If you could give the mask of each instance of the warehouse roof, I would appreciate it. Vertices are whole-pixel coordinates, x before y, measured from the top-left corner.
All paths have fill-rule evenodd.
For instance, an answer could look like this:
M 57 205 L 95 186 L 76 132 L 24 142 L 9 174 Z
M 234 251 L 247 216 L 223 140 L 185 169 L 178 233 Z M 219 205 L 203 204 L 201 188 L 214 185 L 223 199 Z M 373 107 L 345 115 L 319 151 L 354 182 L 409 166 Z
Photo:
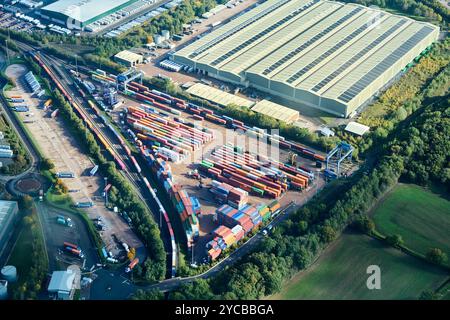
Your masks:
M 356 122 L 349 122 L 346 127 L 345 130 L 351 133 L 361 136 L 365 134 L 366 132 L 370 130 L 370 127 L 364 125 Z
M 276 82 L 293 89 L 300 89 L 312 94 L 346 103 L 354 99 L 366 88 L 397 62 L 402 60 L 410 50 L 427 37 L 437 37 L 440 28 L 427 23 L 415 21 L 409 18 L 390 14 L 374 8 L 369 8 L 356 4 L 346 4 L 338 2 L 314 0 L 269 0 L 177 52 L 175 56 L 195 62 L 197 66 L 224 77 L 231 75 L 237 79 L 265 85 L 277 92 Z
M 188 88 L 187 92 L 191 94 L 207 100 L 222 106 L 227 106 L 231 104 L 234 104 L 239 106 L 250 107 L 255 104 L 253 101 L 237 96 L 204 84 L 200 83 L 196 83 L 196 84 Z
M 60 0 L 53 3 L 42 8 L 42 10 L 51 11 L 65 15 L 77 21 L 84 22 L 92 19 L 129 2 L 132 2 L 129 0 L 110 0 L 106 1 L 102 0 Z
M 144 59 L 143 58 L 143 56 L 139 54 L 126 50 L 125 50 L 116 54 L 114 57 L 126 61 L 133 62 Z
M 68 271 L 57 271 L 53 272 L 48 288 L 48 292 L 68 293 L 72 290 L 75 277 L 75 273 L 71 270 L 66 270 Z
M 287 123 L 291 123 L 297 121 L 299 117 L 299 112 L 295 110 L 288 108 L 268 100 L 262 100 L 256 104 L 250 109 L 253 111 L 272 117 L 278 120 L 283 121 Z

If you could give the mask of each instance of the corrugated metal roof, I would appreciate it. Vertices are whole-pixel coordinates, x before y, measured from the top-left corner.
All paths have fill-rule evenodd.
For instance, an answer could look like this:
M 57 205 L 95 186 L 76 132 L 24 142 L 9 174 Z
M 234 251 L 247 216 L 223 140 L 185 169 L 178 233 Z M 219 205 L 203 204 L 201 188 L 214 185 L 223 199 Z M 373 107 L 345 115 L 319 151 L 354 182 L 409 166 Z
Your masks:
M 144 59 L 143 58 L 143 56 L 127 50 L 125 50 L 116 54 L 115 57 L 126 61 L 133 62 Z
M 273 88 L 273 84 L 279 83 L 290 87 L 345 103 L 353 99 L 380 75 L 406 56 L 410 50 L 424 39 L 431 43 L 430 33 L 437 37 L 439 28 L 430 24 L 387 13 L 375 8 L 370 8 L 355 4 L 348 4 L 330 1 L 310 0 L 269 0 L 177 52 L 174 56 L 192 60 L 201 69 L 200 63 L 218 71 L 219 75 L 226 78 L 227 74 L 223 71 L 236 75 L 244 81 L 248 79 L 260 79 L 258 85 Z M 406 64 L 398 66 L 394 74 L 400 71 Z M 208 70 L 211 75 L 215 72 Z
M 364 125 L 356 122 L 349 122 L 344 130 L 360 136 L 364 135 L 366 132 L 370 130 L 370 127 Z
M 50 292 L 69 292 L 72 290 L 75 277 L 75 273 L 71 270 L 66 270 L 68 271 L 57 271 L 53 272 L 48 288 L 49 293 Z
M 299 117 L 299 112 L 295 110 L 288 108 L 276 103 L 272 102 L 268 100 L 262 100 L 256 104 L 250 109 L 253 111 L 275 118 L 275 119 L 283 121 L 287 123 L 291 123 L 297 121 Z
M 196 83 L 187 89 L 187 92 L 191 94 L 202 98 L 222 106 L 227 106 L 231 104 L 234 104 L 239 106 L 250 107 L 255 104 L 253 101 L 240 97 L 201 83 Z

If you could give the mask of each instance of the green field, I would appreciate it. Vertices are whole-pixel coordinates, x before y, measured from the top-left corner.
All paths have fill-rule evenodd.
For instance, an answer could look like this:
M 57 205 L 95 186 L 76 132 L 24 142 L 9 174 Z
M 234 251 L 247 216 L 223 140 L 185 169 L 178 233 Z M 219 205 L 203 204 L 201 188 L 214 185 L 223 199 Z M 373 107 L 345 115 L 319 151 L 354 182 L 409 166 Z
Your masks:
M 446 272 L 416 258 L 404 254 L 398 250 L 388 247 L 382 242 L 361 234 L 344 234 L 330 247 L 324 252 L 317 262 L 306 271 L 299 273 L 284 286 L 281 293 L 270 297 L 270 299 L 416 299 L 423 290 L 429 289 L 434 290 L 449 277 Z M 366 286 L 367 275 L 366 270 L 368 266 L 374 264 L 381 268 L 381 290 L 369 290 Z
M 373 216 L 377 231 L 385 235 L 400 234 L 404 240 L 407 247 L 425 255 L 429 249 L 433 247 L 438 247 L 448 254 L 450 253 L 450 201 L 442 196 L 427 189 L 414 185 L 398 184 L 382 201 L 374 211 Z

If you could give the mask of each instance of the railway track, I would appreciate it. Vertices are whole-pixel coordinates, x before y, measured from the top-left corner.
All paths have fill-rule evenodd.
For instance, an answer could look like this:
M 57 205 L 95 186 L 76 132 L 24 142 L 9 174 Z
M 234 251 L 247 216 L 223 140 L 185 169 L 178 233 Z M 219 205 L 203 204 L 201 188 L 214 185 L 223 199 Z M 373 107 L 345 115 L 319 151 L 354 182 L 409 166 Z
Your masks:
M 124 178 L 129 181 L 136 194 L 152 215 L 159 224 L 161 219 L 157 202 L 153 204 L 145 197 L 145 193 L 152 193 L 144 187 L 145 185 L 144 176 L 134 171 L 133 167 L 133 163 L 121 144 L 113 141 L 114 137 L 107 125 L 102 122 L 99 116 L 100 112 L 96 106 L 87 105 L 83 98 L 78 95 L 77 91 L 70 88 L 73 84 L 70 76 L 62 66 L 66 64 L 64 61 L 36 51 L 36 49 L 26 44 L 18 42 L 18 46 L 23 50 L 30 53 L 41 65 L 65 97 L 96 137 L 110 154 L 121 169 L 119 171 Z M 164 235 L 163 240 L 167 255 L 173 256 L 173 250 L 170 235 Z M 170 275 L 173 264 L 168 258 L 168 274 Z M 94 112 L 90 112 L 93 108 L 97 108 Z M 164 234 L 163 229 L 160 233 Z

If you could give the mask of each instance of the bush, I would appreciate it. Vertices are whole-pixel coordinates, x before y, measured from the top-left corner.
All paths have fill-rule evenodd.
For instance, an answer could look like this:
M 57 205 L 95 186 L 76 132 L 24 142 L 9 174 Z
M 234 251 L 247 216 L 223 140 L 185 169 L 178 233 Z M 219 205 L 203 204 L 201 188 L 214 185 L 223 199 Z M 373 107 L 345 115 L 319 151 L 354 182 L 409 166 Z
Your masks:
M 390 235 L 386 237 L 386 242 L 390 245 L 397 248 L 403 245 L 404 243 L 404 242 L 401 236 L 397 234 L 393 235 Z
M 431 262 L 432 263 L 439 265 L 444 265 L 447 260 L 447 256 L 441 249 L 437 248 L 433 248 L 429 250 L 429 251 L 426 255 L 427 260 Z

